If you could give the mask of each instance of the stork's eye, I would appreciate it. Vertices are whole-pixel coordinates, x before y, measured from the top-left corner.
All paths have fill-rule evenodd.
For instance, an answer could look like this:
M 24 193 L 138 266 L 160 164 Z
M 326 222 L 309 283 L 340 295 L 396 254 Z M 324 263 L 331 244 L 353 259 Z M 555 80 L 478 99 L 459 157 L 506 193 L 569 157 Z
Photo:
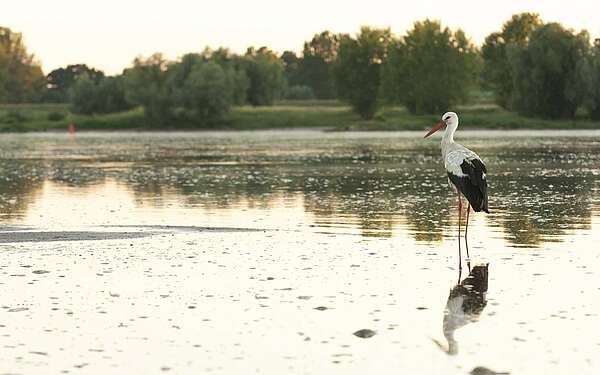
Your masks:
M 448 117 L 444 118 L 444 122 L 445 121 L 449 120 L 451 116 L 446 116 Z

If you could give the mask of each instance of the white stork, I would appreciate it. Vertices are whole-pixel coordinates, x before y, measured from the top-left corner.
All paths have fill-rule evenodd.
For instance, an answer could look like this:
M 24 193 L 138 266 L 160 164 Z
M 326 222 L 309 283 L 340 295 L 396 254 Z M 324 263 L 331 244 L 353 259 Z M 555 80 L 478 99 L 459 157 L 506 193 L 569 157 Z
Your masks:
M 489 214 L 488 207 L 488 200 L 486 174 L 487 172 L 486 167 L 481 159 L 477 154 L 458 143 L 454 142 L 454 134 L 457 129 L 459 122 L 458 115 L 453 112 L 447 112 L 442 117 L 442 121 L 438 122 L 425 136 L 426 138 L 445 126 L 446 129 L 441 142 L 442 156 L 449 181 L 456 189 L 458 196 L 458 239 L 459 261 L 459 270 L 462 270 L 460 238 L 460 231 L 462 211 L 462 205 L 461 192 L 467 199 L 469 204 L 467 210 L 465 232 L 464 236 L 469 270 L 470 264 L 467 236 L 469 215 L 471 206 L 475 212 L 483 211 Z

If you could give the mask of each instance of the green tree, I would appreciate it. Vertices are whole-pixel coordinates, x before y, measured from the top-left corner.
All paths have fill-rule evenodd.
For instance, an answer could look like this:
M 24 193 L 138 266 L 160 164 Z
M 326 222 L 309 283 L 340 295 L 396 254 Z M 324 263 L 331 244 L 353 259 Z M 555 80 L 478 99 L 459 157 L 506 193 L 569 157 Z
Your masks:
M 508 52 L 511 46 L 522 47 L 526 46 L 529 40 L 531 33 L 538 27 L 542 25 L 542 21 L 538 15 L 533 13 L 520 13 L 512 16 L 510 20 L 504 23 L 501 32 L 495 32 L 487 36 L 481 50 L 484 63 L 482 74 L 483 81 L 486 86 L 494 91 L 497 103 L 504 108 L 510 108 L 512 103 L 513 83 L 512 69 L 508 59 Z
M 191 67 L 183 81 L 178 85 L 174 79 L 170 82 L 176 85 L 172 88 L 174 96 L 174 105 L 177 109 L 177 113 L 188 121 L 206 126 L 209 126 L 224 119 L 228 113 L 233 101 L 233 93 L 234 87 L 232 78 L 225 69 L 215 61 L 204 61 L 200 60 L 195 62 Z M 172 69 L 176 71 L 183 66 L 183 61 L 178 64 L 173 65 Z
M 0 27 L 0 101 L 9 102 L 17 102 L 38 101 L 42 96 L 45 84 L 45 78 L 38 62 L 35 60 L 34 55 L 28 53 L 21 34 L 12 32 L 9 28 Z
M 142 106 L 146 115 L 151 123 L 157 125 L 163 125 L 171 121 L 177 121 L 205 126 L 209 126 L 224 119 L 228 113 L 235 98 L 235 91 L 239 84 L 239 77 L 225 50 L 212 51 L 206 50 L 200 54 L 193 53 L 184 55 L 179 61 L 169 63 L 160 55 L 154 55 L 147 59 L 136 58 L 133 67 L 124 72 L 127 96 L 131 102 Z
M 123 76 L 117 76 L 115 77 L 107 77 L 97 84 L 99 89 L 99 95 L 102 100 L 104 106 L 100 109 L 105 113 L 110 113 L 124 111 L 132 108 L 133 106 L 128 100 L 127 102 Z
M 156 53 L 150 57 L 145 59 L 141 57 L 135 59 L 132 67 L 125 70 L 123 74 L 127 100 L 132 103 L 143 107 L 145 115 L 151 124 L 158 125 L 164 125 L 173 119 L 173 112 L 172 97 L 168 80 L 167 70 L 170 66 L 161 53 Z
M 250 86 L 250 81 L 246 73 L 244 59 L 238 55 L 231 53 L 227 48 L 220 48 L 214 51 L 207 48 L 203 53 L 205 60 L 210 60 L 215 62 L 220 65 L 227 75 L 228 79 L 232 81 L 233 89 L 233 105 L 244 105 L 247 100 L 247 93 Z
M 71 88 L 79 78 L 87 77 L 96 83 L 100 82 L 105 76 L 102 71 L 91 68 L 84 64 L 76 64 L 74 65 L 69 65 L 64 68 L 55 69 L 47 75 L 47 92 L 45 98 L 46 101 L 55 102 L 65 102 L 69 100 L 69 93 Z
M 385 66 L 385 77 L 384 93 L 389 101 L 404 104 L 411 113 L 439 113 L 447 110 L 457 103 L 463 102 L 467 99 L 469 90 L 474 84 L 478 71 L 478 62 L 477 51 L 460 29 L 454 32 L 447 28 L 442 28 L 439 22 L 428 20 L 415 22 L 413 29 L 409 30 L 404 37 L 393 42 L 389 50 L 389 58 Z
M 600 39 L 596 39 L 592 48 L 585 60 L 580 66 L 578 79 L 579 78 L 580 86 L 585 88 L 586 94 L 584 101 L 585 107 L 587 108 L 591 118 L 596 121 L 600 121 Z
M 585 95 L 585 88 L 580 85 L 579 71 L 589 48 L 589 36 L 586 31 L 576 34 L 571 30 L 566 29 L 557 23 L 550 23 L 539 27 L 532 33 L 528 44 L 524 46 L 515 46 L 509 50 L 509 59 L 512 69 L 514 91 L 513 96 L 513 107 L 521 114 L 546 118 L 573 118 L 578 107 L 583 102 Z
M 247 100 L 252 106 L 272 105 L 276 99 L 280 97 L 282 93 L 284 85 L 283 72 L 283 66 L 280 60 L 275 53 L 265 47 L 256 50 L 251 47 L 246 53 L 244 60 L 245 71 L 249 81 L 249 86 L 247 92 Z
M 334 99 L 336 95 L 333 71 L 333 65 L 337 59 L 340 41 L 340 36 L 329 31 L 325 31 L 315 35 L 309 42 L 304 43 L 302 58 L 298 60 L 297 75 L 296 80 L 289 83 L 292 85 L 303 85 L 311 87 L 315 95 L 319 99 Z
M 228 69 L 233 80 L 233 104 L 238 105 L 242 105 L 246 104 L 247 100 L 248 91 L 250 86 L 250 80 L 240 60 L 236 59 L 234 62 L 233 66 L 229 67 Z
M 291 51 L 284 51 L 281 56 L 280 59 L 282 63 L 284 71 L 284 76 L 287 86 L 295 86 L 301 83 L 299 75 L 299 65 L 300 59 L 295 52 Z
M 89 114 L 98 113 L 97 93 L 96 84 L 92 79 L 84 76 L 76 81 L 72 86 L 70 91 L 71 111 L 78 114 Z
M 382 65 L 386 57 L 388 45 L 392 37 L 390 29 L 376 29 L 362 26 L 360 33 L 354 38 L 347 35 L 340 36 L 339 50 L 334 69 L 335 83 L 340 97 L 350 103 L 355 112 L 365 119 L 369 119 L 373 117 L 380 103 L 379 96 L 381 85 Z

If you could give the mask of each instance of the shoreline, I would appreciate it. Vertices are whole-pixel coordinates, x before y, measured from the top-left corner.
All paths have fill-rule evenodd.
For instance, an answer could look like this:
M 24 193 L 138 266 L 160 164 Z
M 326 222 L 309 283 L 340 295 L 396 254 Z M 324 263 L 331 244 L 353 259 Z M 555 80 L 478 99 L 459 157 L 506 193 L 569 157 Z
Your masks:
M 71 135 L 66 131 L 56 130 L 17 132 L 1 132 L 5 136 L 23 137 L 30 136 L 61 136 L 73 138 L 102 135 L 133 135 L 138 134 L 153 135 L 186 136 L 192 134 L 220 135 L 235 134 L 275 134 L 279 135 L 292 134 L 301 134 L 326 136 L 345 135 L 349 136 L 356 135 L 395 135 L 399 138 L 422 138 L 428 129 L 414 130 L 390 130 L 380 129 L 362 130 L 358 129 L 348 130 L 340 130 L 324 128 L 306 127 L 291 128 L 243 129 L 104 129 L 86 129 Z M 594 129 L 501 129 L 479 128 L 466 128 L 461 130 L 459 138 L 480 137 L 488 135 L 495 138 L 502 136 L 506 138 L 534 136 L 540 138 L 563 137 L 579 137 L 600 136 L 600 128 Z M 437 141 L 441 136 L 433 134 L 432 139 Z
M 417 115 L 409 113 L 402 107 L 384 107 L 371 120 L 364 120 L 351 111 L 350 107 L 337 103 L 300 103 L 281 103 L 268 107 L 254 107 L 248 106 L 234 107 L 224 119 L 214 124 L 191 123 L 181 119 L 172 121 L 175 125 L 166 126 L 152 125 L 140 108 L 124 112 L 92 115 L 77 115 L 70 112 L 68 106 L 64 104 L 51 105 L 45 104 L 15 105 L 0 105 L 0 133 L 55 132 L 66 132 L 70 123 L 75 124 L 77 132 L 133 131 L 137 132 L 210 131 L 248 131 L 272 129 L 276 130 L 315 129 L 328 132 L 419 131 L 431 128 L 439 118 L 435 115 Z M 600 121 L 592 121 L 580 116 L 574 119 L 559 119 L 551 120 L 525 117 L 489 104 L 479 103 L 455 108 L 461 119 L 460 125 L 462 130 L 499 130 L 503 131 L 516 130 L 581 130 L 600 129 Z

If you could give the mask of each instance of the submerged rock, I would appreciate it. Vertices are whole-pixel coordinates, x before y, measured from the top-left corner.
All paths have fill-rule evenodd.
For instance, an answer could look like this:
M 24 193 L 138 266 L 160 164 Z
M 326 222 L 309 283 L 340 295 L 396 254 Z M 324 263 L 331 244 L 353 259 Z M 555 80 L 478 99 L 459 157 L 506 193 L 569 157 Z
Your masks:
M 482 366 L 478 366 L 473 369 L 470 373 L 472 375 L 507 375 L 510 373 L 506 372 L 496 372 L 487 368 Z
M 362 338 L 369 338 L 375 335 L 376 333 L 375 331 L 368 329 L 362 329 L 352 333 L 356 336 Z
M 8 312 L 18 312 L 30 310 L 26 307 L 20 307 L 18 308 L 13 308 L 8 310 Z

